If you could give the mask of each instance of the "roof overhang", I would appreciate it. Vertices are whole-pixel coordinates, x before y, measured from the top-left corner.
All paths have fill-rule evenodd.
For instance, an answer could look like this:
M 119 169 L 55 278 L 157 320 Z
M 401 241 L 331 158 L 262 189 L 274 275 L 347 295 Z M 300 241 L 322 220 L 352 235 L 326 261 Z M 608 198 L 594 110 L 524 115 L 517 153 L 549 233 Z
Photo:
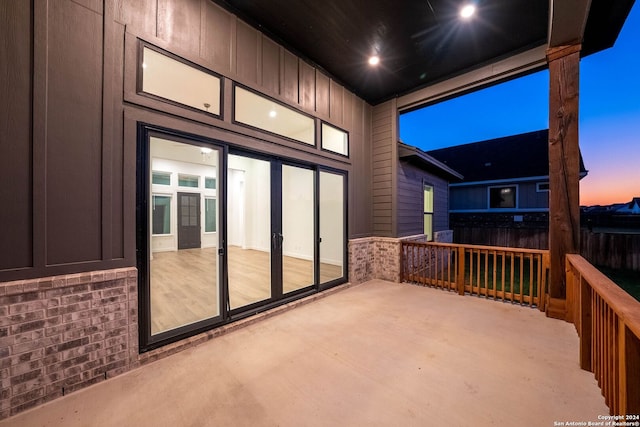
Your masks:
M 398 154 L 399 158 L 408 161 L 426 171 L 448 179 L 462 180 L 463 176 L 459 173 L 416 147 L 411 146 L 398 141 Z

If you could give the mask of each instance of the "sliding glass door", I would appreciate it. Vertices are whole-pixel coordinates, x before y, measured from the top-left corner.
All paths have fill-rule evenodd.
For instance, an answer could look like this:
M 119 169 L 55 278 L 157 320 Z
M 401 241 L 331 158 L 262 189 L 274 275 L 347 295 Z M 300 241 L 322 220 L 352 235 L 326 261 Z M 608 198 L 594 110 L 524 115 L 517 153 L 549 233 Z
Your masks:
M 320 235 L 319 256 L 319 281 L 321 285 L 342 279 L 345 275 L 345 241 L 346 237 L 345 184 L 345 178 L 343 174 L 320 170 L 319 175 L 319 231 Z
M 141 348 L 149 349 L 277 305 L 345 281 L 346 231 L 346 175 L 310 165 L 246 152 L 231 151 L 223 143 L 201 142 L 141 127 L 143 133 L 138 146 L 138 265 L 140 273 L 140 324 Z
M 221 292 L 219 248 L 219 200 L 217 188 L 221 185 L 219 173 L 222 150 L 209 147 L 202 147 L 150 135 L 149 142 L 149 172 L 146 185 L 147 192 L 149 233 L 147 237 L 149 246 L 147 265 L 149 277 L 149 332 L 152 337 L 202 322 L 213 321 L 221 316 Z
M 283 164 L 278 160 L 261 159 L 230 153 L 227 172 L 228 187 L 227 200 L 227 252 L 229 309 L 234 310 L 257 304 L 276 301 L 286 294 L 314 286 L 315 256 L 315 171 L 309 168 Z
M 227 171 L 228 188 L 227 193 L 227 253 L 229 304 L 230 310 L 272 299 L 271 259 L 272 255 L 271 222 L 271 165 L 269 161 L 238 155 L 229 155 Z
M 315 202 L 314 198 L 315 174 L 313 170 L 295 166 L 282 165 L 281 201 L 282 205 L 282 277 L 283 293 L 287 293 L 311 286 L 315 284 L 314 276 L 315 244 Z

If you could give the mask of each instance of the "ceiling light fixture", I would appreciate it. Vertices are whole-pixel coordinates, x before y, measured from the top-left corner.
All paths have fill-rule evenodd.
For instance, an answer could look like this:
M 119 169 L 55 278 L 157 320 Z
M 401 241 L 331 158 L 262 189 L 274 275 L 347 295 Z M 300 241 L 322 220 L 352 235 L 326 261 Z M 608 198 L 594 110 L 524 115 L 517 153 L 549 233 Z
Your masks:
M 274 118 L 276 117 L 277 113 L 275 110 L 271 110 L 269 113 L 269 117 Z
M 368 61 L 370 65 L 374 66 L 379 64 L 380 60 L 380 59 L 378 56 L 374 55 L 375 56 L 371 56 Z
M 461 8 L 460 11 L 460 16 L 464 19 L 470 19 L 474 14 L 476 10 L 476 9 L 475 5 L 471 4 L 467 4 Z

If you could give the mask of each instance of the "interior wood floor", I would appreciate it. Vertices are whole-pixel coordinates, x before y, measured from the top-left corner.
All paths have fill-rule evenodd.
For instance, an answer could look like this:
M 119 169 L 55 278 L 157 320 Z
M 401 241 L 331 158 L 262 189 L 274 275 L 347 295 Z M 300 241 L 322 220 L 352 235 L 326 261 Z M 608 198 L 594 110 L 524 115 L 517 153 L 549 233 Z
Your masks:
M 155 252 L 151 264 L 151 333 L 155 334 L 219 315 L 217 248 L 198 248 L 167 252 Z M 231 309 L 237 308 L 253 303 L 269 299 L 271 295 L 270 253 L 264 251 L 244 250 L 238 247 L 228 247 L 229 279 L 229 299 Z M 311 261 L 285 256 L 283 260 L 283 292 L 286 293 L 309 286 L 313 283 L 313 266 Z M 320 263 L 320 282 L 323 283 L 342 276 L 342 266 Z

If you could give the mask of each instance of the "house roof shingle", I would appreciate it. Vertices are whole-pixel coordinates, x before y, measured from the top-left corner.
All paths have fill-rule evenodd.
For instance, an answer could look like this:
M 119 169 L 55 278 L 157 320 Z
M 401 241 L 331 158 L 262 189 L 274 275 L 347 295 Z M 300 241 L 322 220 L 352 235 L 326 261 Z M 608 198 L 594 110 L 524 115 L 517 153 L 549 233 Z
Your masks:
M 426 153 L 465 176 L 462 182 L 474 182 L 544 176 L 549 176 L 548 141 L 548 129 L 461 145 L 430 151 Z M 582 156 L 580 156 L 580 165 L 581 177 L 587 174 L 583 163 Z

